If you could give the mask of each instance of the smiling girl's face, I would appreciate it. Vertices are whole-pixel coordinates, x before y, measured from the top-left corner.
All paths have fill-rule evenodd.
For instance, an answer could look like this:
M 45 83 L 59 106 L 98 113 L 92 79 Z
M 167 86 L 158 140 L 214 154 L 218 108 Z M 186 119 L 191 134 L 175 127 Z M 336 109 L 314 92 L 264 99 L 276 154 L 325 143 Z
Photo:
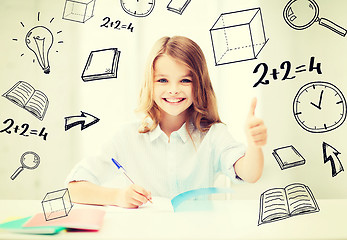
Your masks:
M 189 69 L 185 65 L 168 55 L 164 54 L 158 58 L 155 62 L 154 67 L 154 101 L 158 106 L 162 114 L 167 114 L 171 116 L 178 117 L 186 117 L 187 110 L 191 105 L 193 101 L 192 98 L 193 97 L 192 90 L 192 75 Z

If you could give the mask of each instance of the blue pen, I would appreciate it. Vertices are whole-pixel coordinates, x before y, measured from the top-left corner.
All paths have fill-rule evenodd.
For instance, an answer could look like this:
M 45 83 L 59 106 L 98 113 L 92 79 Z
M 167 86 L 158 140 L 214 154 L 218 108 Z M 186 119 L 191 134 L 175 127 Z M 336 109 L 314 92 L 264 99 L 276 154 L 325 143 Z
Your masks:
M 121 165 L 119 162 L 118 162 L 113 158 L 112 157 L 112 162 L 117 166 L 118 170 L 122 171 L 123 174 L 129 179 L 132 184 L 135 184 L 132 179 L 128 176 L 125 170 Z M 152 201 L 146 197 L 148 201 L 152 203 Z

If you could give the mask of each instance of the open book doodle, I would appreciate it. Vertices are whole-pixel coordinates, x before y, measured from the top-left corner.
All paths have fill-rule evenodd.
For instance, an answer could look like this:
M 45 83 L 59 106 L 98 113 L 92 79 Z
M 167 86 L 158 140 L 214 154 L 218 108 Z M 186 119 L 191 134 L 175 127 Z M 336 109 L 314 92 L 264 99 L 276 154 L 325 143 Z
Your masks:
M 305 160 L 303 157 L 297 150 L 294 146 L 290 145 L 290 146 L 281 147 L 273 150 L 273 153 L 272 153 L 279 165 L 281 169 L 282 170 L 293 167 L 305 164 Z
M 42 121 L 44 117 L 48 107 L 49 102 L 47 97 L 42 91 L 36 90 L 28 83 L 24 81 L 19 81 L 11 88 L 6 92 L 2 95 L 6 98 L 17 105 L 23 108 L 29 112 Z
M 318 212 L 319 208 L 317 203 L 309 187 L 303 184 L 299 183 L 294 183 L 289 185 L 284 188 L 273 188 L 268 190 L 261 194 L 260 199 L 260 205 L 258 225 L 272 222 L 294 216 L 309 213 Z

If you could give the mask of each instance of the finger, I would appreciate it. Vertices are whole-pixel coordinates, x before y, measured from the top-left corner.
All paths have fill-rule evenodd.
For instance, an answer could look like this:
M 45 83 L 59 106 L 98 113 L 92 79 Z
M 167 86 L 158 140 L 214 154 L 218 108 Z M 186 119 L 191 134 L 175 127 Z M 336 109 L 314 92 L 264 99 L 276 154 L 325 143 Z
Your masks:
M 253 136 L 259 135 L 262 134 L 266 134 L 267 130 L 265 126 L 264 125 L 260 125 L 255 127 L 254 127 L 249 130 L 250 135 Z
M 255 114 L 255 110 L 257 102 L 257 98 L 255 97 L 254 97 L 251 102 L 251 104 L 250 108 L 249 113 L 248 115 L 250 116 L 254 116 Z
M 247 126 L 250 128 L 258 127 L 260 126 L 264 126 L 264 122 L 261 118 L 251 117 L 247 123 Z
M 148 200 L 149 199 L 145 196 L 136 192 L 135 192 L 133 196 L 133 200 L 138 204 L 140 205 L 145 204 Z
M 139 194 L 147 198 L 148 198 L 150 194 L 149 193 L 148 191 L 147 191 L 142 187 L 138 185 L 132 185 L 132 189 Z

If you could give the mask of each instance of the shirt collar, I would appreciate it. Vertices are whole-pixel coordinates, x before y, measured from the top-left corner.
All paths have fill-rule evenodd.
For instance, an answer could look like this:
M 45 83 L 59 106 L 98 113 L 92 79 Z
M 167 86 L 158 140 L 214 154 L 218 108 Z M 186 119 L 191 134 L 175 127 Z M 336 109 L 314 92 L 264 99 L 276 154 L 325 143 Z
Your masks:
M 186 123 L 184 123 L 179 130 L 172 132 L 171 137 L 173 137 L 176 133 L 185 144 L 189 137 L 189 135 L 186 128 Z M 159 123 L 158 125 L 155 129 L 150 132 L 149 131 L 149 135 L 150 141 L 153 141 L 162 135 L 164 135 L 166 138 L 166 135 L 162 130 L 160 127 Z M 189 125 L 189 130 L 192 134 L 194 127 L 194 126 L 191 122 Z

